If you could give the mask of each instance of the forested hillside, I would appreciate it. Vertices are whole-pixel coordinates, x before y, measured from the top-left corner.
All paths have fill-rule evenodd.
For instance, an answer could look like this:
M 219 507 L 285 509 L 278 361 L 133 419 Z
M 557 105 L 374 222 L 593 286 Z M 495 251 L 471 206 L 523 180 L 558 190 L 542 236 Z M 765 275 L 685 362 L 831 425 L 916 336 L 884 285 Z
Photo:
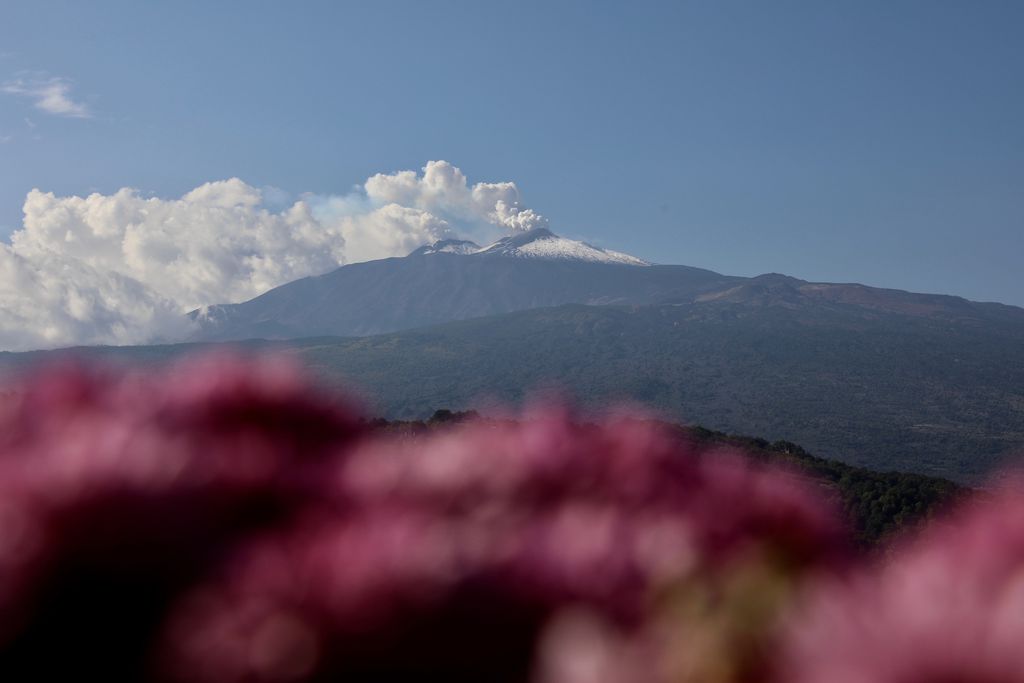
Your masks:
M 541 388 L 555 388 L 585 407 L 600 408 L 623 402 L 643 406 L 667 419 L 734 433 L 757 434 L 771 440 L 792 440 L 823 456 L 874 469 L 909 471 L 980 483 L 1024 447 L 1024 336 L 1017 326 L 979 326 L 883 313 L 866 315 L 841 308 L 807 315 L 799 309 L 689 305 L 627 308 L 572 306 L 523 312 L 372 338 L 305 340 L 295 346 L 298 356 L 322 377 L 360 389 L 374 411 L 393 418 L 420 418 L 440 404 L 459 409 L 527 401 Z
M 720 302 L 637 307 L 571 305 L 526 311 L 365 338 L 326 337 L 277 342 L 246 342 L 246 349 L 291 353 L 323 382 L 361 395 L 369 412 L 392 419 L 422 419 L 440 405 L 454 409 L 516 407 L 551 389 L 587 411 L 628 404 L 673 422 L 703 425 L 710 429 L 799 443 L 820 456 L 880 471 L 906 471 L 980 484 L 1024 449 L 1024 329 L 1009 306 L 981 324 L 976 318 L 912 316 L 840 303 L 812 307 L 785 305 Z M 195 350 L 225 348 L 219 345 L 176 345 L 168 346 L 75 349 L 71 354 L 156 364 Z M 0 370 L 14 371 L 68 352 L 0 354 Z
M 899 472 L 878 472 L 815 456 L 796 444 L 786 441 L 770 442 L 761 438 L 730 435 L 698 427 L 687 427 L 663 422 L 662 427 L 675 432 L 680 439 L 701 445 L 701 451 L 708 447 L 721 447 L 770 465 L 782 465 L 807 476 L 828 490 L 842 508 L 859 543 L 867 547 L 885 544 L 914 529 L 936 515 L 947 510 L 967 494 L 970 490 L 946 479 Z M 454 411 L 440 408 L 427 420 L 393 421 L 379 418 L 371 421 L 373 428 L 385 433 L 414 438 L 449 429 L 468 420 L 483 420 L 476 411 Z

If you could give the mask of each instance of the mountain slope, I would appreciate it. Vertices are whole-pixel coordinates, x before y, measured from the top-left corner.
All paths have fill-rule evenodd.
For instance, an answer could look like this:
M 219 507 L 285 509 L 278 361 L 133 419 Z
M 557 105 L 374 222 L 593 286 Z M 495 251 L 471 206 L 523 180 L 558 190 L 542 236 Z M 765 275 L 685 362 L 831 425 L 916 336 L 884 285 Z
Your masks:
M 751 279 L 744 293 L 732 292 L 737 301 L 715 300 L 640 307 L 570 305 L 517 312 L 372 337 L 303 339 L 285 342 L 248 342 L 249 348 L 288 350 L 327 382 L 360 391 L 373 413 L 394 418 L 421 418 L 439 408 L 483 408 L 489 400 L 515 405 L 529 398 L 537 388 L 556 387 L 585 407 L 599 408 L 625 401 L 646 406 L 667 418 L 734 433 L 757 433 L 769 439 L 797 441 L 820 455 L 875 469 L 910 471 L 978 483 L 1013 453 L 1024 454 L 1024 310 L 1008 307 L 908 295 L 895 298 L 913 314 L 798 294 L 803 284 L 769 276 Z M 187 344 L 159 347 L 80 349 L 79 354 L 152 363 L 205 346 Z M 55 352 L 0 354 L 0 369 L 16 369 L 54 356 Z
M 449 240 L 418 249 L 408 256 L 348 265 L 321 276 L 306 278 L 279 287 L 242 304 L 213 306 L 192 315 L 201 325 L 195 340 L 279 339 L 326 335 L 366 335 L 513 311 L 572 303 L 595 304 L 649 304 L 685 299 L 741 281 L 709 271 L 685 266 L 652 266 L 641 260 L 558 237 L 543 229 L 509 237 L 481 250 L 470 242 Z
M 537 387 L 555 386 L 586 406 L 599 407 L 623 401 L 649 406 L 671 419 L 701 424 L 710 428 L 796 441 L 827 457 L 877 469 L 894 469 L 946 476 L 963 481 L 980 481 L 1010 454 L 1024 452 L 1024 323 L 987 324 L 872 312 L 844 304 L 811 310 L 729 305 L 690 304 L 636 308 L 567 306 L 453 323 L 422 330 L 353 340 L 303 340 L 296 348 L 301 359 L 330 381 L 360 387 L 377 411 L 395 417 L 422 417 L 438 406 L 473 409 L 489 399 L 512 404 L 526 400 Z
M 305 338 L 268 346 L 289 349 L 326 378 L 361 388 L 376 412 L 392 417 L 422 417 L 438 407 L 473 408 L 486 397 L 517 404 L 539 387 L 555 385 L 586 406 L 601 407 L 621 401 L 639 402 L 669 417 L 727 431 L 798 441 L 823 455 L 878 469 L 901 469 L 977 482 L 1013 451 L 1024 451 L 1024 309 L 945 296 L 833 283 L 813 283 L 774 273 L 744 279 L 684 266 L 651 265 L 539 231 L 510 237 L 486 248 L 465 241 L 445 241 L 416 250 L 411 256 L 345 266 L 325 275 L 289 283 L 241 305 L 212 307 L 198 315 L 202 340 Z M 154 362 L 192 347 L 186 346 L 87 351 Z M 0 365 L 16 367 L 43 355 L 0 355 Z
M 463 240 L 447 240 L 417 249 L 408 256 L 348 265 L 326 274 L 289 283 L 244 303 L 212 306 L 192 314 L 199 326 L 194 341 L 240 340 L 253 338 L 284 339 L 326 335 L 363 336 L 503 313 L 568 304 L 609 305 L 705 304 L 755 306 L 781 309 L 849 306 L 867 311 L 952 321 L 974 320 L 978 324 L 1024 319 L 1024 309 L 971 302 L 961 298 L 868 287 L 856 284 L 812 283 L 773 273 L 752 278 L 724 276 L 707 270 L 677 265 L 652 265 L 635 257 L 598 248 L 539 229 L 505 238 L 485 248 Z

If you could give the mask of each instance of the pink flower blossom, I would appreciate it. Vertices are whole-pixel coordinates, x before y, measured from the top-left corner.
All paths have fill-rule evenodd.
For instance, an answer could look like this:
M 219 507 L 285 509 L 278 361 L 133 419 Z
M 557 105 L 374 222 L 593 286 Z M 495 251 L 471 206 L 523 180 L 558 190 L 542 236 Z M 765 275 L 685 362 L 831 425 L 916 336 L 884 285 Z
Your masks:
M 994 499 L 976 501 L 964 507 L 953 519 L 938 523 L 880 567 L 865 570 L 845 580 L 833 579 L 815 586 L 806 604 L 792 615 L 780 680 L 798 683 L 827 680 L 836 683 L 915 683 L 919 682 L 996 683 L 1024 681 L 1024 523 L 1024 500 L 1019 495 L 1001 494 Z
M 341 458 L 331 486 L 337 497 L 283 534 L 256 540 L 212 582 L 199 586 L 174 617 L 166 638 L 164 666 L 180 680 L 271 680 L 265 669 L 302 669 L 310 680 L 438 675 L 446 680 L 526 680 L 538 639 L 557 614 L 584 606 L 620 638 L 624 650 L 644 649 L 644 624 L 659 608 L 659 592 L 696 576 L 713 581 L 734 567 L 782 560 L 788 569 L 830 565 L 842 557 L 843 535 L 829 508 L 799 480 L 787 473 L 753 467 L 725 454 L 702 454 L 649 424 L 632 420 L 584 427 L 557 413 L 525 423 L 471 424 L 424 441 L 380 440 L 362 443 Z M 282 615 L 299 624 L 318 654 L 307 658 L 309 648 L 281 648 L 282 656 L 300 650 L 304 665 L 251 658 L 267 622 Z
M 44 370 L 19 387 L 0 414 L 0 670 L 16 676 L 31 671 L 38 678 L 50 667 L 90 667 L 110 675 L 136 671 L 173 595 L 220 561 L 245 535 L 284 521 L 309 493 L 307 467 L 331 457 L 362 433 L 354 413 L 313 390 L 296 370 L 278 361 L 248 362 L 232 357 L 209 357 L 157 372 L 102 372 L 72 365 Z M 60 658 L 45 656 L 51 650 L 63 652 Z
M 622 665 L 605 671 L 607 682 L 659 681 L 685 670 L 707 671 L 708 657 L 760 662 L 781 598 L 765 601 L 765 616 L 734 639 L 751 586 L 790 585 L 846 561 L 844 531 L 814 485 L 794 473 L 752 464 L 735 455 L 704 451 L 647 422 L 623 419 L 582 426 L 558 409 L 519 423 L 478 421 L 412 441 L 372 435 L 345 402 L 314 389 L 295 368 L 280 360 L 213 356 L 154 371 L 97 371 L 69 365 L 32 376 L 0 410 L 0 674 L 10 679 L 58 679 L 85 673 L 103 680 L 240 681 L 385 680 L 416 677 L 449 680 L 536 681 L 593 670 L 594 662 L 616 660 Z M 712 640 L 696 638 L 707 615 L 697 604 L 725 605 Z M 699 649 L 675 638 L 673 629 L 703 644 Z M 689 657 L 668 656 L 682 647 Z

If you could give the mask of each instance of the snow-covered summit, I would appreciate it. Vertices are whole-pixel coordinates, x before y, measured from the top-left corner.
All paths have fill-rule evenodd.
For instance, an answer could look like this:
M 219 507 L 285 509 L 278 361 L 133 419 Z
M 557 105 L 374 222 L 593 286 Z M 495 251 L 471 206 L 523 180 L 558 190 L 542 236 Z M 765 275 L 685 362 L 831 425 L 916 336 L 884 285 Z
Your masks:
M 593 246 L 584 242 L 561 237 L 544 228 L 540 228 L 506 237 L 478 251 L 479 256 L 506 256 L 554 260 L 571 260 L 641 266 L 651 265 L 646 261 L 630 255 Z
M 495 255 L 556 260 L 572 260 L 642 266 L 651 265 L 645 260 L 623 253 L 604 249 L 579 241 L 561 237 L 544 228 L 540 228 L 504 238 L 480 250 L 479 255 Z
M 423 256 L 441 253 L 449 253 L 477 257 L 493 257 L 497 256 L 552 260 L 567 260 L 640 266 L 651 265 L 647 261 L 624 253 L 600 248 L 584 242 L 561 237 L 544 228 L 514 234 L 499 240 L 485 247 L 481 247 L 475 243 L 467 240 L 447 239 L 423 246 L 410 253 L 409 256 Z
M 479 252 L 482 248 L 475 243 L 469 240 L 447 239 L 420 247 L 409 254 L 409 256 L 426 255 L 440 253 L 450 253 L 467 255 Z

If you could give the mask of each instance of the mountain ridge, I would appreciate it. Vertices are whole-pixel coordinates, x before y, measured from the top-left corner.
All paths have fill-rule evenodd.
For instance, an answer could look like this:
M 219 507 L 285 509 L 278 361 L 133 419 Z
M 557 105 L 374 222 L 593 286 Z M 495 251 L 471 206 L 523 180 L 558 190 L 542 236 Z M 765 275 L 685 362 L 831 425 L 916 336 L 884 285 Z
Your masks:
M 224 341 L 254 338 L 283 339 L 325 335 L 363 336 L 488 315 L 570 303 L 643 305 L 683 299 L 739 279 L 690 266 L 651 265 L 640 259 L 558 237 L 544 228 L 514 235 L 481 248 L 466 240 L 446 240 L 418 248 L 407 256 L 346 265 L 324 274 L 293 281 L 240 304 L 220 304 L 198 309 L 188 314 L 199 328 L 189 341 Z
M 848 305 L 876 311 L 953 320 L 1024 319 L 1024 309 L 1000 304 L 972 302 L 960 297 L 870 287 L 856 283 L 815 283 L 772 272 L 750 278 L 730 276 L 690 266 L 653 264 L 637 258 L 559 237 L 545 228 L 506 237 L 484 248 L 467 240 L 444 240 L 420 247 L 406 256 L 346 265 L 328 273 L 286 283 L 244 303 L 212 305 L 189 313 L 197 328 L 190 341 L 225 341 L 255 338 L 282 339 L 318 336 L 364 336 L 517 311 L 569 304 L 602 305 L 651 305 L 700 303 L 813 308 Z

